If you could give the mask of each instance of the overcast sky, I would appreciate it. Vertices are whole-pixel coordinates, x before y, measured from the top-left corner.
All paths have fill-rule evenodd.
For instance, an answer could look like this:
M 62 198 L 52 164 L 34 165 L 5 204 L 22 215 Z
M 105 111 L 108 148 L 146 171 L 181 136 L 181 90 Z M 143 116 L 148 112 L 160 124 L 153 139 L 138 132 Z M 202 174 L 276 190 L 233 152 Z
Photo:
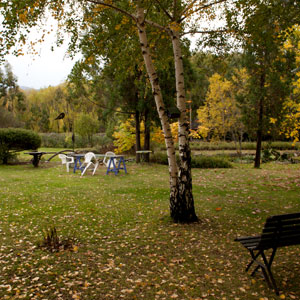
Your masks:
M 18 78 L 18 85 L 38 89 L 50 86 L 55 86 L 65 81 L 72 68 L 75 61 L 65 56 L 65 49 L 61 48 L 52 51 L 45 45 L 40 51 L 40 55 L 38 56 L 27 55 L 16 57 L 10 55 L 6 57 L 6 59 L 12 67 L 14 75 Z
M 41 37 L 42 29 L 45 29 L 51 33 L 45 36 L 45 42 L 36 45 L 35 49 L 38 53 L 38 55 L 26 54 L 27 51 L 23 51 L 26 55 L 17 57 L 11 55 L 4 57 L 12 67 L 14 75 L 17 77 L 19 86 L 28 87 L 38 89 L 50 86 L 55 86 L 65 81 L 76 61 L 66 56 L 67 47 L 65 45 L 59 48 L 55 46 L 56 36 L 55 34 L 57 27 L 56 23 L 50 16 L 43 27 L 37 28 L 32 28 L 30 35 L 27 41 L 27 46 L 31 40 L 33 42 Z M 53 45 L 54 51 L 50 50 Z M 77 60 L 80 58 L 77 55 Z

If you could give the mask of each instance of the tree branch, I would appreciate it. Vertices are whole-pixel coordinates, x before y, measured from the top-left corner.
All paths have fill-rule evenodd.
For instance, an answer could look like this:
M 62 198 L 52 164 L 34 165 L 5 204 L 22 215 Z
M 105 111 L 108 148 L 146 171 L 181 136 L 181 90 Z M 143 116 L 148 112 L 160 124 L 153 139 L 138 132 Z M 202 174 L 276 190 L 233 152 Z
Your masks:
M 159 0 L 155 0 L 155 1 L 164 12 L 167 16 L 169 19 L 173 21 L 174 19 L 173 18 L 169 13 L 163 6 Z
M 96 0 L 87 0 L 88 2 L 98 5 L 102 5 L 113 9 L 129 17 L 135 21 L 135 22 L 137 21 L 136 17 L 132 14 L 131 14 L 128 12 L 112 4 L 109 4 L 105 2 Z
M 168 34 L 169 32 L 168 28 L 165 27 L 161 25 L 150 20 L 147 20 L 146 18 L 145 23 L 146 23 L 163 31 L 166 31 Z
M 229 1 L 227 0 L 218 0 L 218 1 L 204 5 L 195 10 L 193 13 L 195 13 L 212 6 L 218 4 Z M 178 20 L 178 23 L 180 23 L 185 20 L 188 16 L 186 16 L 182 17 L 182 18 Z M 185 9 L 181 15 L 183 15 L 187 12 L 187 8 L 186 11 Z M 197 1 L 195 0 L 192 4 L 193 4 Z
M 222 29 L 220 30 L 216 30 L 200 31 L 194 31 L 184 32 L 179 36 L 183 36 L 187 34 L 198 34 L 196 33 L 202 34 L 206 34 L 221 33 L 229 33 L 230 31 L 226 29 Z
M 176 15 L 177 0 L 173 0 L 173 17 L 176 21 L 176 17 L 177 13 Z

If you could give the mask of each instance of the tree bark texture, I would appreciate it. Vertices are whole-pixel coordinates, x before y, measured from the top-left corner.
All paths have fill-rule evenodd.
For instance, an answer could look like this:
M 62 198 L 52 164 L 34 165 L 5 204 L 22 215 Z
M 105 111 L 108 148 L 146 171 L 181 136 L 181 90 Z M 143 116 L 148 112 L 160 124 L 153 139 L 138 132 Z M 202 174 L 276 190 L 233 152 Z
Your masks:
M 262 74 L 260 80 L 260 94 L 258 112 L 258 120 L 257 137 L 256 152 L 254 166 L 256 168 L 260 168 L 261 156 L 262 135 L 263 131 L 263 119 L 264 93 L 263 88 L 264 90 L 265 80 L 265 74 Z
M 195 212 L 193 195 L 192 190 L 191 156 L 191 153 L 189 143 L 189 123 L 186 108 L 186 102 L 184 80 L 184 72 L 179 31 L 171 30 L 171 34 L 175 66 L 176 90 L 177 107 L 180 110 L 179 127 L 178 137 L 179 141 L 179 155 L 180 161 L 178 178 L 179 176 L 179 194 L 177 198 L 171 200 L 171 215 L 174 220 L 189 222 L 193 222 L 198 220 Z
M 190 151 L 188 141 L 188 123 L 186 119 L 186 114 L 184 90 L 183 69 L 180 44 L 179 40 L 174 42 L 176 45 L 174 55 L 176 55 L 175 60 L 175 65 L 177 66 L 176 75 L 181 74 L 176 82 L 178 96 L 177 94 L 177 106 L 181 112 L 181 116 L 179 122 L 180 127 L 179 131 L 180 159 L 181 160 L 179 172 L 177 167 L 174 142 L 172 136 L 170 126 L 162 96 L 157 74 L 152 61 L 145 28 L 144 17 L 144 9 L 138 5 L 137 10 L 137 16 L 138 34 L 148 76 L 150 80 L 155 101 L 160 120 L 164 134 L 167 151 L 170 177 L 170 213 L 174 222 L 182 222 L 184 223 L 197 221 L 197 217 L 195 213 L 192 191 L 191 168 L 191 162 Z M 179 36 L 174 35 L 178 39 Z
M 144 127 L 145 128 L 144 133 L 144 150 L 150 150 L 150 129 L 149 115 L 148 108 L 146 108 L 144 114 L 145 118 Z M 145 152 L 144 157 L 145 162 L 149 162 L 150 160 L 150 154 Z
M 171 190 L 177 189 L 178 171 L 176 161 L 175 152 L 175 148 L 168 119 L 166 110 L 161 91 L 157 74 L 153 64 L 147 39 L 145 24 L 144 19 L 144 12 L 143 8 L 138 6 L 137 9 L 137 18 L 138 34 L 141 48 L 146 68 L 150 81 L 153 95 L 155 100 L 156 106 L 164 135 L 168 158 L 169 165 L 170 181 Z

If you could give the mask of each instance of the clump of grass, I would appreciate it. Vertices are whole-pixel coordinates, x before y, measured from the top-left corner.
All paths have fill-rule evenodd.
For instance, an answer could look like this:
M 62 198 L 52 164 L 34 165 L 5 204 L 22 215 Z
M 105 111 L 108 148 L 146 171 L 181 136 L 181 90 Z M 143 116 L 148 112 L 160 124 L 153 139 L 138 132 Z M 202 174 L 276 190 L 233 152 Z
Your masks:
M 74 250 L 75 246 L 74 245 L 74 240 L 70 238 L 68 238 L 61 240 L 59 237 L 55 226 L 51 227 L 43 230 L 42 232 L 43 238 L 42 236 L 42 241 L 39 242 L 38 245 L 39 248 L 45 249 L 51 252 L 58 252 L 64 250 Z

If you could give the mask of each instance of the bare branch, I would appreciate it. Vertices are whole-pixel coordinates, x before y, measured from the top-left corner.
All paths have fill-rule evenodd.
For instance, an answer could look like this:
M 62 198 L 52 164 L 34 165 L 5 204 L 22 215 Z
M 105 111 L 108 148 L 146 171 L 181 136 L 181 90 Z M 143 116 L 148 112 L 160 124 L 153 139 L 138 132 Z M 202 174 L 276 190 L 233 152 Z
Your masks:
M 224 3 L 222 2 L 226 2 L 229 0 L 218 0 L 218 1 L 204 5 L 195 10 L 194 13 L 198 12 L 204 9 L 208 8 L 217 4 Z M 178 23 L 180 23 L 185 20 L 188 16 L 186 16 L 182 17 L 182 18 L 178 20 Z M 185 14 L 187 11 L 187 9 L 181 14 L 181 15 Z M 192 4 L 193 4 L 197 1 L 195 0 L 194 0 Z
M 155 0 L 155 1 L 164 12 L 167 16 L 169 19 L 173 21 L 173 18 L 169 13 L 163 6 L 159 0 Z
M 173 17 L 176 21 L 176 17 L 177 13 L 176 15 L 177 0 L 173 0 Z
M 132 14 L 131 14 L 128 12 L 112 4 L 109 4 L 105 2 L 96 0 L 86 0 L 91 3 L 105 6 L 113 9 L 127 16 L 132 19 L 136 22 L 137 21 L 136 17 Z
M 206 30 L 202 31 L 194 31 L 184 32 L 179 36 L 183 36 L 189 34 L 207 34 L 222 33 L 226 33 L 233 32 L 226 29 L 222 29 L 220 30 L 212 30 L 204 31 Z
M 183 15 L 187 12 L 188 8 L 187 8 L 179 15 Z M 189 5 L 192 6 L 199 0 L 195 0 Z
M 145 24 L 146 23 L 152 26 L 161 30 L 161 31 L 165 31 L 165 32 L 169 33 L 169 29 L 161 25 L 150 20 L 145 20 Z

